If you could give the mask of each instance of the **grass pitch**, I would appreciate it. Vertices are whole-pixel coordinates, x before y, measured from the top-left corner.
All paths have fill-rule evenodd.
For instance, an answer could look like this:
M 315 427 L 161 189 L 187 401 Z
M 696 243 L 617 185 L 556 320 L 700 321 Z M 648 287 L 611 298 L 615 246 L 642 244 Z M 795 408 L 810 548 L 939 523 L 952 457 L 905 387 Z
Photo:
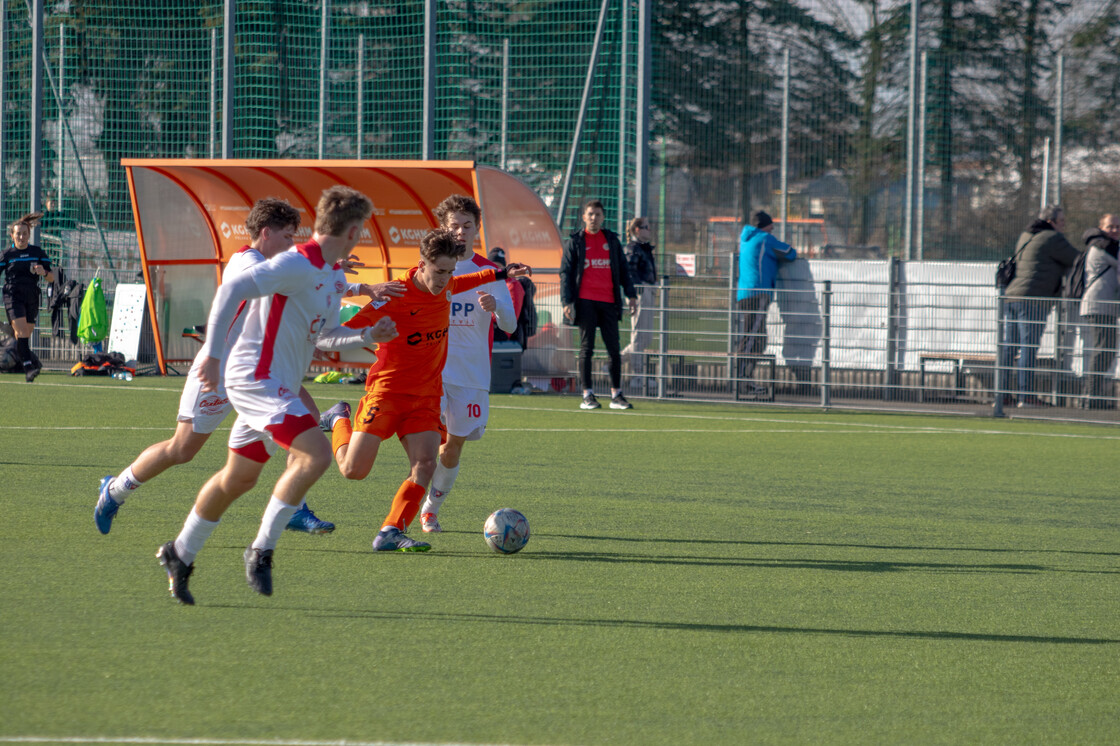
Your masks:
M 174 604 L 154 551 L 176 535 L 199 487 L 223 462 L 230 418 L 194 462 L 168 471 L 128 499 L 107 537 L 91 521 L 98 480 L 172 432 L 181 379 L 76 379 L 47 373 L 31 386 L 11 375 L 0 379 L 0 498 L 5 536 L 0 545 L 0 741 L 272 744 L 321 742 L 483 744 L 880 743 L 1114 743 L 1120 741 L 1120 538 L 1115 464 L 1120 431 L 1095 426 L 890 415 L 861 415 L 635 401 L 634 412 L 579 411 L 577 398 L 494 396 L 488 435 L 465 449 L 463 468 L 428 554 L 373 554 L 369 545 L 408 466 L 399 445 L 387 442 L 369 479 L 350 483 L 332 469 L 308 495 L 313 510 L 339 526 L 329 537 L 287 533 L 277 547 L 274 596 L 258 597 L 244 582 L 241 552 L 253 537 L 282 460 L 274 457 L 257 488 L 233 506 L 199 558 L 191 584 L 198 606 Z M 506 557 L 489 552 L 480 534 L 486 514 L 508 505 L 528 515 L 533 536 L 523 553 Z M 309 385 L 321 407 L 361 395 L 357 387 Z

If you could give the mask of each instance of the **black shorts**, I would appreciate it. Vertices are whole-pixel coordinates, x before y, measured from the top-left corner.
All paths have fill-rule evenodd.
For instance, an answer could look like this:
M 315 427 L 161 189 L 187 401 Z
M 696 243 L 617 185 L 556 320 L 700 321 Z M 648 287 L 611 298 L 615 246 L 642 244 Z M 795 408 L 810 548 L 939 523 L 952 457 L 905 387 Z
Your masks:
M 40 306 L 40 292 L 37 287 L 31 288 L 12 287 L 5 289 L 3 296 L 5 308 L 10 321 L 23 318 L 32 323 L 37 323 Z

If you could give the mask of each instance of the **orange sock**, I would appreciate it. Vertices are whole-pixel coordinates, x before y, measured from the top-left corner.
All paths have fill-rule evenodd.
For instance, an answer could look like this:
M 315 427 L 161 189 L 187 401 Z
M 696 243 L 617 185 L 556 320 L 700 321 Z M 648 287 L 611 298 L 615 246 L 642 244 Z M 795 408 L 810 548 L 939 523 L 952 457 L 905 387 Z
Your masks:
M 403 531 L 415 517 L 422 503 L 426 490 L 423 486 L 409 480 L 405 480 L 400 487 L 394 497 L 390 511 L 382 526 L 393 525 Z
M 332 453 L 336 453 L 343 445 L 347 445 L 350 441 L 352 434 L 352 425 L 349 419 L 342 418 L 336 421 L 331 437 Z

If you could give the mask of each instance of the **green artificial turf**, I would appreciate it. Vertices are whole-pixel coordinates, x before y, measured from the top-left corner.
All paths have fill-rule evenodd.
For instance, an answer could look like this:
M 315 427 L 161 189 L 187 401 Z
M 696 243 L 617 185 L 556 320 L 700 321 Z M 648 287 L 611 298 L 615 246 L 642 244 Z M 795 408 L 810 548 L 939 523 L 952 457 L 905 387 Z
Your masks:
M 130 383 L 45 374 L 29 386 L 13 375 L 0 378 L 0 479 L 4 538 L 0 545 L 0 742 L 33 737 L 73 742 L 408 742 L 474 744 L 1007 743 L 1114 743 L 1120 741 L 1120 542 L 1116 477 L 1120 430 L 1084 425 L 897 415 L 842 414 L 636 400 L 633 412 L 579 411 L 576 397 L 493 396 L 489 432 L 465 449 L 462 470 L 428 554 L 373 554 L 369 545 L 408 466 L 399 443 L 386 443 L 369 479 L 349 483 L 333 469 L 313 488 L 307 502 L 339 529 L 328 537 L 286 533 L 277 547 L 272 598 L 249 590 L 241 561 L 283 462 L 274 456 L 257 487 L 232 507 L 200 556 L 191 583 L 197 607 L 175 605 L 154 551 L 177 534 L 199 487 L 224 461 L 230 419 L 196 459 L 146 484 L 124 504 L 108 537 L 97 533 L 91 516 L 100 477 L 121 471 L 145 446 L 171 435 L 182 378 L 139 378 Z M 524 552 L 508 557 L 489 552 L 481 536 L 484 517 L 501 506 L 525 512 L 533 534 Z M 358 386 L 308 384 L 321 407 L 361 396 Z

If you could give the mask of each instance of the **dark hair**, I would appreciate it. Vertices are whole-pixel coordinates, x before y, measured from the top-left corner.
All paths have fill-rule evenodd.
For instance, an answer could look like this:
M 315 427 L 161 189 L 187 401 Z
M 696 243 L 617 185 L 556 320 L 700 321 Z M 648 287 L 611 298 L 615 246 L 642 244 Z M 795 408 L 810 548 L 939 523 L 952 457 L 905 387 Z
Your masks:
M 323 191 L 316 209 L 317 213 L 314 228 L 318 234 L 333 236 L 341 236 L 353 223 L 368 220 L 373 211 L 373 203 L 367 196 L 355 189 L 340 184 Z
M 648 219 L 644 216 L 639 216 L 632 219 L 629 223 L 627 229 L 627 236 L 633 236 L 637 230 L 643 223 L 648 223 Z
M 1048 204 L 1041 209 L 1038 216 L 1039 219 L 1052 224 L 1060 215 L 1064 213 L 1064 209 L 1060 205 L 1052 204 Z
M 502 247 L 493 247 L 488 253 L 487 258 L 491 261 L 503 267 L 505 267 L 507 263 L 505 251 Z
M 301 221 L 299 211 L 283 199 L 268 197 L 257 201 L 254 205 L 246 219 L 245 224 L 252 240 L 257 240 L 263 228 L 267 227 L 274 230 L 282 230 L 289 227 L 298 228 Z
M 446 198 L 435 208 L 434 213 L 442 228 L 446 225 L 447 220 L 453 213 L 467 213 L 472 215 L 477 224 L 481 219 L 481 209 L 475 200 L 467 195 L 455 194 Z
M 23 215 L 9 226 L 9 235 L 19 226 L 26 226 L 29 230 L 35 228 L 39 223 L 43 216 L 43 212 L 34 212 Z
M 597 208 L 605 213 L 605 209 L 603 204 L 600 200 L 596 199 L 592 199 L 585 202 L 581 211 L 581 215 L 591 208 Z
M 464 255 L 466 248 L 457 243 L 453 234 L 445 229 L 438 228 L 428 231 L 422 238 L 420 244 L 420 255 L 426 261 L 431 262 L 443 256 L 453 257 L 457 260 Z

